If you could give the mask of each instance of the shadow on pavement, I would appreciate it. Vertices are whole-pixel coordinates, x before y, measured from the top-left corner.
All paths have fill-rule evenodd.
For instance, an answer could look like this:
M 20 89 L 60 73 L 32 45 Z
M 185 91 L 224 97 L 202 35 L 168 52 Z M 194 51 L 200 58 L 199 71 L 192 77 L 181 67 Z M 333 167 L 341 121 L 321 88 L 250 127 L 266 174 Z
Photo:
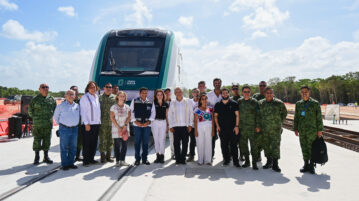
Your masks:
M 308 186 L 308 188 L 307 190 L 311 192 L 317 192 L 321 189 L 330 189 L 330 181 L 331 177 L 329 175 L 325 174 L 317 175 L 313 175 L 305 173 L 305 174 L 302 175 L 302 177 L 296 177 L 296 178 L 300 184 L 307 186 Z

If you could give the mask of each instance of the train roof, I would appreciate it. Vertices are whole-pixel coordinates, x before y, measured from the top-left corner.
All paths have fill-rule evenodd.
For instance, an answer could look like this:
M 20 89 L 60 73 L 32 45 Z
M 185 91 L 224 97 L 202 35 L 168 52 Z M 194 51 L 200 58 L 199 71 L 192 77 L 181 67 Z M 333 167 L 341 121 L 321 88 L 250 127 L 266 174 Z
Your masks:
M 168 34 L 172 35 L 172 32 L 167 30 L 156 28 L 144 28 L 142 29 L 128 29 L 112 30 L 108 32 L 109 35 L 107 36 L 112 37 L 130 37 L 128 36 L 135 37 L 161 37 L 165 38 Z

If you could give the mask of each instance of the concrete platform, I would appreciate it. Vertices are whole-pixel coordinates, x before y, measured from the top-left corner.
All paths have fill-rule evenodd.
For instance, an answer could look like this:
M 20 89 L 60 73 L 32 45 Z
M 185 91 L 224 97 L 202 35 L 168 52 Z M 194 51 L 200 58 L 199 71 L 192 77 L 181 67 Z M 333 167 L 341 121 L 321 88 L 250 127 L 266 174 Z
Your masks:
M 339 122 L 338 122 L 335 124 L 334 125 L 332 120 L 323 120 L 324 125 L 328 126 L 333 127 L 349 130 L 359 132 L 359 120 L 355 120 L 341 121 L 339 125 Z
M 281 201 L 298 200 L 355 201 L 359 200 L 357 193 L 359 186 L 359 154 L 327 143 L 329 154 L 329 163 L 316 168 L 317 175 L 303 174 L 299 172 L 299 168 L 303 165 L 299 143 L 299 139 L 291 131 L 285 130 L 282 135 L 280 168 L 282 168 L 282 173 L 276 173 L 271 170 L 263 170 L 259 164 L 260 170 L 255 171 L 250 168 L 243 168 L 239 169 L 232 166 L 225 167 L 221 166 L 222 158 L 219 144 L 217 140 L 215 160 L 213 166 L 198 166 L 195 162 L 184 165 L 175 165 L 173 160 L 169 160 L 170 150 L 166 149 L 166 161 L 165 165 L 155 164 L 148 166 L 141 165 L 128 176 L 124 178 L 121 187 L 115 194 L 112 200 L 164 200 L 169 201 L 174 200 L 206 200 L 244 200 L 248 201 L 269 200 Z M 115 168 L 113 163 L 86 167 L 79 166 L 78 170 L 59 171 L 10 197 L 6 200 L 97 200 L 113 183 L 125 168 Z M 54 134 L 52 141 L 53 145 L 49 156 L 57 163 L 50 166 L 43 164 L 37 167 L 32 165 L 33 155 L 31 138 L 5 143 L 0 143 L 0 156 L 2 161 L 0 165 L 0 194 L 23 183 L 42 172 L 58 165 L 60 161 L 58 139 Z M 130 143 L 126 160 L 130 162 L 134 162 L 133 144 Z M 154 160 L 155 154 L 152 149 L 149 158 L 150 162 Z

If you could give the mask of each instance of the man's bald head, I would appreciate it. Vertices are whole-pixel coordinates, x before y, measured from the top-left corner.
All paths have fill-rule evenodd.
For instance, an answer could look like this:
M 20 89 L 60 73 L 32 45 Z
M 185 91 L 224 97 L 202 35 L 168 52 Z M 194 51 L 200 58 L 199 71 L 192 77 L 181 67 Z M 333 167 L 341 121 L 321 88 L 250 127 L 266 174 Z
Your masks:
M 45 83 L 41 83 L 43 84 L 40 84 L 39 90 L 41 95 L 45 97 L 47 96 L 49 91 L 49 86 Z

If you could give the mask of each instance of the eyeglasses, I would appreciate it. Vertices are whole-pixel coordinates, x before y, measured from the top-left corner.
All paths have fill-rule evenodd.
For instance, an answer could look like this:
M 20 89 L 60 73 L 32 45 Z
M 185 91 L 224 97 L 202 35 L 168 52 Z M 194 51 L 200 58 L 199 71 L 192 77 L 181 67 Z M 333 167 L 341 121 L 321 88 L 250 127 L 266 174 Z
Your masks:
M 49 87 L 47 86 L 41 86 L 42 89 L 49 89 Z
M 105 88 L 112 88 L 112 86 L 105 86 Z
M 238 88 L 232 88 L 232 90 L 238 90 Z
M 250 93 L 250 91 L 243 91 L 243 93 Z

